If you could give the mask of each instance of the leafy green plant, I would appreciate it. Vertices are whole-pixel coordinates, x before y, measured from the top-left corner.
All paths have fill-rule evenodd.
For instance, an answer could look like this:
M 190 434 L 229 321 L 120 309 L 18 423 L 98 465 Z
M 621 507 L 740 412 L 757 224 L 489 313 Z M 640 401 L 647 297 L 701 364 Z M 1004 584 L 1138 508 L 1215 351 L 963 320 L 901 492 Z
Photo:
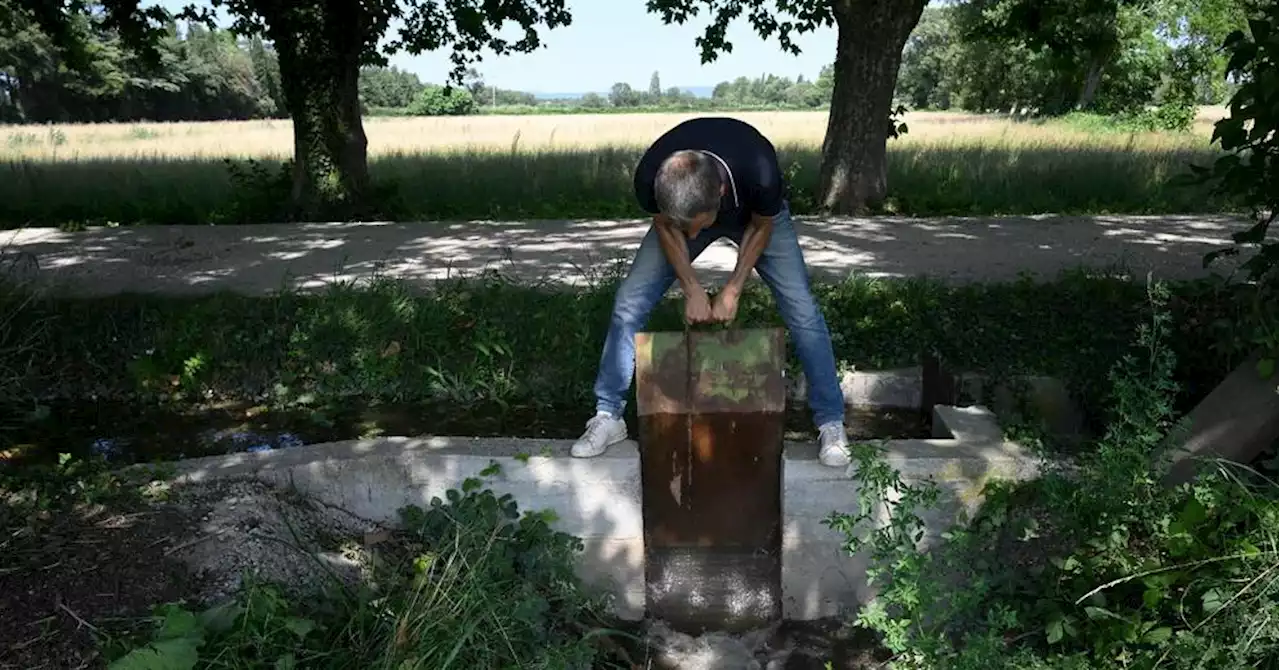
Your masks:
M 213 217 L 213 223 L 283 222 L 288 220 L 289 211 L 288 204 L 292 189 L 293 164 L 290 159 L 273 166 L 263 161 L 248 158 L 241 162 L 231 159 L 223 159 L 231 187 L 231 197 Z
M 53 463 L 24 463 L 20 465 L 0 464 L 0 519 L 6 528 L 13 528 L 18 524 L 52 513 L 64 512 L 75 506 L 98 504 L 140 495 L 150 488 L 133 477 L 114 472 L 103 458 L 76 458 L 67 453 L 61 453 Z M 21 457 L 20 449 L 16 449 L 10 457 Z
M 1149 321 L 1138 328 L 1135 349 L 1113 367 L 1110 429 L 1095 448 L 1070 462 L 1049 462 L 1041 479 L 1019 485 L 994 480 L 984 488 L 985 503 L 970 523 L 963 520 L 942 535 L 944 542 L 927 551 L 921 549 L 922 511 L 938 494 L 933 483 L 906 484 L 869 448 L 855 450 L 855 477 L 860 480 L 858 515 L 833 514 L 828 524 L 846 535 L 848 552 L 866 551 L 872 567 L 867 573 L 879 596 L 859 614 L 856 623 L 881 633 L 899 668 L 1155 668 L 1254 667 L 1274 661 L 1277 641 L 1277 534 L 1276 484 L 1243 467 L 1219 467 L 1176 489 L 1164 486 L 1172 414 L 1174 357 L 1167 344 L 1172 331 L 1165 308 L 1166 292 L 1158 285 L 1151 287 Z M 886 519 L 867 527 L 877 500 L 894 500 Z
M 273 668 L 277 670 L 312 667 L 317 663 L 332 659 L 340 654 L 339 650 L 325 651 L 320 637 L 324 632 L 314 620 L 293 615 L 293 607 L 277 586 L 249 581 L 238 598 L 194 613 L 179 603 L 170 603 L 159 606 L 153 619 L 154 630 L 150 642 L 127 652 L 107 665 L 109 670 L 187 670 L 198 667 L 248 668 Z
M 551 528 L 554 518 L 549 512 L 522 512 L 513 498 L 483 486 L 500 469 L 494 464 L 423 508 L 411 505 L 400 510 L 400 524 L 389 539 L 367 548 L 366 579 L 355 586 L 336 580 L 326 591 L 306 597 L 288 597 L 279 587 L 250 580 L 233 599 L 197 613 L 178 602 L 158 608 L 149 639 L 144 644 L 118 649 L 110 670 L 217 668 L 368 668 L 439 670 L 454 668 L 540 668 L 563 670 L 611 667 L 615 647 L 606 639 L 617 633 L 601 625 L 606 598 L 581 585 L 573 568 L 582 540 Z
M 1216 160 L 1211 167 L 1192 165 L 1190 176 L 1180 181 L 1185 184 L 1213 183 L 1214 193 L 1229 195 L 1239 199 L 1252 210 L 1254 223 L 1248 228 L 1233 235 L 1234 246 L 1212 252 L 1205 256 L 1206 267 L 1220 257 L 1239 255 L 1242 246 L 1257 246 L 1257 253 L 1243 265 L 1252 279 L 1268 277 L 1273 285 L 1277 262 L 1277 242 L 1267 239 L 1267 233 L 1277 217 L 1277 125 L 1276 110 L 1280 100 L 1277 95 L 1277 7 L 1273 2 L 1257 6 L 1248 23 L 1248 31 L 1234 31 L 1223 41 L 1222 49 L 1229 53 L 1228 74 L 1239 83 L 1229 102 L 1230 116 L 1215 123 L 1213 139 L 1228 154 Z
M 410 104 L 408 110 L 409 114 L 416 116 L 449 116 L 466 115 L 474 112 L 476 104 L 473 94 L 464 88 L 429 85 L 422 89 Z

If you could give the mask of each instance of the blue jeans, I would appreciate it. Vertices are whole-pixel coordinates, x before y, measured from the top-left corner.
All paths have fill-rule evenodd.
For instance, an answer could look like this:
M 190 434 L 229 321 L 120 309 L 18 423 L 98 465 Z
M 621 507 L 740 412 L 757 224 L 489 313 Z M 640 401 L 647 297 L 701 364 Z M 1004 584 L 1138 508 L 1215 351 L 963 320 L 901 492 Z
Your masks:
M 794 344 L 808 384 L 808 401 L 816 426 L 844 419 L 844 399 L 838 380 L 829 332 L 823 315 L 810 290 L 807 270 L 788 206 L 775 217 L 769 243 L 758 259 L 755 270 L 771 290 Z M 635 335 L 647 321 L 652 310 L 675 281 L 675 273 L 660 246 L 657 231 L 651 228 L 642 241 L 628 274 L 618 289 L 594 387 L 598 410 L 621 417 L 634 373 Z M 740 246 L 743 230 L 716 223 L 687 242 L 690 260 L 696 259 L 712 242 L 726 236 Z

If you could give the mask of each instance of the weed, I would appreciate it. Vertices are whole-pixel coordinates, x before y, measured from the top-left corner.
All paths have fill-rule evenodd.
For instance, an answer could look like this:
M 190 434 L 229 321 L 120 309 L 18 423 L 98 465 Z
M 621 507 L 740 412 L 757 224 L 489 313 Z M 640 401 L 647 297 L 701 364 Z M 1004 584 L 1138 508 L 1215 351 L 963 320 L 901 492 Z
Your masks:
M 221 294 L 199 297 L 125 296 L 79 299 L 32 296 L 26 309 L 11 315 L 7 332 L 29 338 L 25 350 L 43 355 L 10 358 L 19 374 L 11 394 L 14 402 L 30 403 L 85 398 L 196 409 L 206 404 L 235 403 L 277 411 L 333 414 L 352 403 L 452 405 L 461 414 L 480 411 L 517 416 L 586 411 L 613 300 L 614 275 L 601 275 L 599 284 L 576 292 L 511 283 L 493 275 L 477 279 L 441 281 L 422 291 L 388 280 L 335 285 L 319 293 L 284 292 L 268 297 Z M 1004 380 L 1031 373 L 1059 377 L 1081 399 L 1100 428 L 1108 405 L 1108 367 L 1127 349 L 1127 337 L 1143 314 L 1142 286 L 1125 280 L 1068 273 L 1057 281 L 955 286 L 935 282 L 856 279 L 813 285 L 831 332 L 836 359 L 842 368 L 874 369 L 918 365 L 921 351 L 935 351 L 953 372 L 976 371 Z M 1247 290 L 1212 281 L 1176 284 L 1171 302 L 1179 361 L 1179 408 L 1200 400 L 1216 382 L 1253 351 L 1253 345 L 1240 344 L 1238 327 L 1266 316 Z M 752 283 L 741 303 L 738 324 L 744 327 L 782 326 L 767 289 Z M 655 330 L 682 328 L 678 298 L 659 304 L 645 328 Z
M 867 550 L 872 567 L 867 574 L 880 595 L 858 615 L 857 624 L 878 631 L 895 655 L 894 668 L 1151 668 L 1256 667 L 1275 662 L 1278 616 L 1274 594 L 1278 581 L 1276 484 L 1238 466 L 1209 471 L 1174 490 L 1163 486 L 1172 411 L 1174 356 L 1168 345 L 1172 332 L 1163 287 L 1151 288 L 1149 320 L 1138 327 L 1136 347 L 1112 368 L 1112 422 L 1098 446 L 1067 464 L 1050 463 L 1042 479 L 1019 486 L 992 481 L 983 492 L 987 500 L 971 524 L 962 523 L 942 535 L 944 543 L 926 552 L 919 547 L 924 523 L 918 514 L 935 500 L 939 490 L 930 482 L 907 484 L 868 447 L 856 449 L 856 477 L 862 482 L 858 514 L 834 513 L 827 523 L 847 536 L 849 553 Z M 868 511 L 888 500 L 896 501 L 879 519 Z
M 393 539 L 371 547 L 370 580 L 356 588 L 339 584 L 313 598 L 291 602 L 273 585 L 251 581 L 231 600 L 197 613 L 177 602 L 158 607 L 149 640 L 135 646 L 121 640 L 112 645 L 112 670 L 128 670 L 157 667 L 178 668 L 343 668 L 358 667 L 436 670 L 452 668 L 533 668 L 562 669 L 608 667 L 611 659 L 606 638 L 614 632 L 601 627 L 601 613 L 608 602 L 579 584 L 573 565 L 583 545 L 578 538 L 553 530 L 547 512 L 521 512 L 513 499 L 484 487 L 485 478 L 498 473 L 492 466 L 425 508 L 412 506 L 401 509 L 401 524 Z

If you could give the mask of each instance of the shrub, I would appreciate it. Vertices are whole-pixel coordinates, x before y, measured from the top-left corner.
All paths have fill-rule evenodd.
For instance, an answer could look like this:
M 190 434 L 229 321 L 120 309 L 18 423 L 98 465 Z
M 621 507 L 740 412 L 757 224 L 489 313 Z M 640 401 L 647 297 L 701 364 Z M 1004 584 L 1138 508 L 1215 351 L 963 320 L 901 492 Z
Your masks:
M 858 514 L 832 514 L 827 523 L 847 535 L 849 553 L 868 550 L 873 565 L 867 574 L 880 595 L 857 616 L 856 624 L 879 632 L 895 655 L 896 668 L 1183 668 L 1275 666 L 1277 642 L 1277 532 L 1276 485 L 1246 467 L 1222 465 L 1174 489 L 1164 485 L 1173 391 L 1169 323 L 1162 286 L 1153 289 L 1150 321 L 1139 328 L 1135 350 L 1113 368 L 1113 414 L 1110 429 L 1096 448 L 1069 464 L 1051 464 L 1042 479 L 1019 486 L 996 482 L 985 488 L 986 502 L 971 524 L 953 527 L 933 551 L 918 549 L 924 526 L 916 511 L 938 499 L 934 485 L 907 485 L 880 458 L 875 446 L 862 445 L 854 449 L 856 477 L 862 481 Z M 863 527 L 884 499 L 898 500 L 884 525 L 863 535 Z
M 471 93 L 465 89 L 455 87 L 447 89 L 439 86 L 427 86 L 417 95 L 409 106 L 410 114 L 418 116 L 443 116 L 466 115 L 474 113 L 476 109 L 475 101 Z

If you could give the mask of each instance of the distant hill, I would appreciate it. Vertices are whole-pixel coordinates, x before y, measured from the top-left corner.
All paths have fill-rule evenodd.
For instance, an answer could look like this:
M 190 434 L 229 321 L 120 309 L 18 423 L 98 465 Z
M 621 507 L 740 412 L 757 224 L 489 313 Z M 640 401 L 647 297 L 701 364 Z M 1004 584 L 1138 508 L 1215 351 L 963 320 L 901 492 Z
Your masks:
M 535 99 L 544 100 L 563 100 L 580 98 L 588 92 L 534 92 Z M 679 88 L 696 96 L 702 98 L 710 98 L 715 86 L 680 86 Z M 608 96 L 608 91 L 594 91 L 599 95 L 606 97 Z

